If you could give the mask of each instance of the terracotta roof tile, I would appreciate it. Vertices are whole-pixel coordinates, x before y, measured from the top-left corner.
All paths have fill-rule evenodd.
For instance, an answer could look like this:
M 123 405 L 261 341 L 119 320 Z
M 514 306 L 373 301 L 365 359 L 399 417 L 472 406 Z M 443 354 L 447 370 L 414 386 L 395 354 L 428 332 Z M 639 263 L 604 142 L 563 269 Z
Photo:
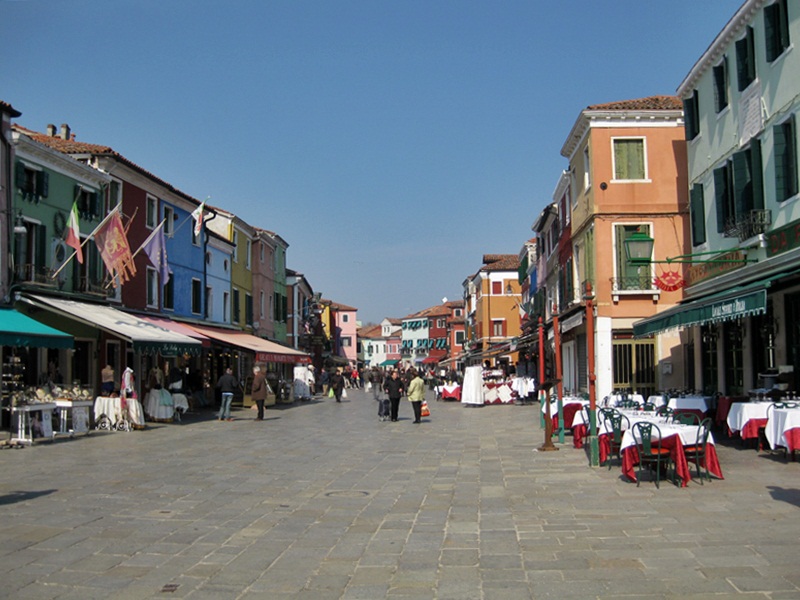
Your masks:
M 479 270 L 484 271 L 514 271 L 518 270 L 520 263 L 519 255 L 514 254 L 488 254 L 483 256 L 483 260 L 484 266 Z
M 620 110 L 641 111 L 664 110 L 682 110 L 683 106 L 681 100 L 677 96 L 665 95 L 659 95 L 642 98 L 612 102 L 608 103 L 587 106 L 587 110 Z

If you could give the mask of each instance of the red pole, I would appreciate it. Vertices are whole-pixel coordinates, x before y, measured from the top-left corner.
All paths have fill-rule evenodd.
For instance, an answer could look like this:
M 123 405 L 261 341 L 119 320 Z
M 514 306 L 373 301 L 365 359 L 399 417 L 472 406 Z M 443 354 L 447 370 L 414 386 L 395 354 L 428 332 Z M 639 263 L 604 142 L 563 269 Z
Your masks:
M 554 451 L 559 449 L 554 446 L 552 441 L 553 427 L 549 398 L 543 386 L 545 374 L 544 351 L 544 330 L 542 317 L 540 316 L 538 322 L 539 344 L 539 395 L 540 401 L 544 403 L 545 409 L 545 438 L 544 443 L 539 449 L 539 451 Z
M 594 313 L 593 301 L 594 297 L 591 282 L 587 281 L 585 285 L 584 298 L 585 302 L 586 320 L 588 376 L 588 382 L 590 409 L 589 412 L 590 424 L 589 436 L 588 436 L 590 455 L 590 466 L 599 466 L 599 449 L 597 432 L 596 411 L 596 390 Z

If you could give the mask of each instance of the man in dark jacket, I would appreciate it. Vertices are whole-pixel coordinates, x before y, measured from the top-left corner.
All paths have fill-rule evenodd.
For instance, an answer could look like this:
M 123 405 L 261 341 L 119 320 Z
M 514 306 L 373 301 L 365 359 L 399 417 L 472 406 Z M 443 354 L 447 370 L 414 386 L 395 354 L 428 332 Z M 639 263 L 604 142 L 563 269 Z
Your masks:
M 257 409 L 257 415 L 256 420 L 260 421 L 263 420 L 264 412 L 264 406 L 267 394 L 267 382 L 264 374 L 259 366 L 255 366 L 253 369 L 254 376 L 251 389 L 251 398 L 256 403 Z
M 403 381 L 400 379 L 398 371 L 396 369 L 392 371 L 391 376 L 384 381 L 384 389 L 390 401 L 390 420 L 394 422 L 398 421 L 398 414 L 399 404 L 405 387 Z
M 342 392 L 345 386 L 345 378 L 340 368 L 337 368 L 336 372 L 331 375 L 330 380 L 330 386 L 333 390 L 336 402 L 341 402 Z
M 216 386 L 221 392 L 222 401 L 218 417 L 220 421 L 224 420 L 233 421 L 231 417 L 231 405 L 234 394 L 239 387 L 239 383 L 233 375 L 233 370 L 229 367 L 223 375 L 219 379 Z

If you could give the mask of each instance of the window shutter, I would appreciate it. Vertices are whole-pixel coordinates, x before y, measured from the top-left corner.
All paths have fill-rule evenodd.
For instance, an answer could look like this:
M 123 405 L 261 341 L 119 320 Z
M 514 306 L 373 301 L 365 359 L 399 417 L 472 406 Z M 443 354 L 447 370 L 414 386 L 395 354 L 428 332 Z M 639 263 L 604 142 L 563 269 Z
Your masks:
M 26 188 L 25 190 L 26 184 L 25 167 L 22 162 L 17 162 L 15 166 L 15 183 L 18 190 L 23 192 L 27 192 Z
M 690 215 L 691 223 L 692 243 L 695 247 L 705 242 L 705 221 L 704 206 L 703 187 L 701 183 L 693 186 L 690 192 Z
M 36 251 L 32 261 L 30 261 L 35 267 L 37 274 L 44 269 L 47 259 L 47 234 L 46 225 L 38 224 L 33 227 L 36 238 Z
M 99 197 L 98 193 L 93 192 L 89 194 L 90 212 L 92 219 L 99 218 L 100 214 Z
M 773 62 L 779 53 L 778 49 L 779 45 L 777 26 L 779 22 L 779 3 L 775 3 L 764 8 L 765 41 L 766 57 L 767 62 Z
M 685 125 L 685 135 L 687 141 L 692 140 L 696 137 L 697 133 L 696 129 L 697 125 L 695 121 L 695 115 L 692 108 L 693 98 L 683 100 L 683 104 Z
M 38 171 L 36 175 L 37 179 L 37 194 L 42 197 L 46 199 L 49 195 L 49 174 L 44 171 Z
M 762 166 L 761 141 L 754 137 L 751 142 L 750 154 L 752 187 L 751 201 L 750 210 L 762 210 L 764 206 L 763 179 Z
M 735 218 L 738 221 L 740 217 L 746 213 L 752 201 L 752 187 L 751 166 L 747 150 L 738 152 L 733 155 L 734 201 Z
M 716 208 L 717 224 L 717 232 L 722 233 L 725 229 L 725 222 L 727 218 L 726 209 L 727 185 L 727 170 L 724 166 L 714 170 L 714 188 Z

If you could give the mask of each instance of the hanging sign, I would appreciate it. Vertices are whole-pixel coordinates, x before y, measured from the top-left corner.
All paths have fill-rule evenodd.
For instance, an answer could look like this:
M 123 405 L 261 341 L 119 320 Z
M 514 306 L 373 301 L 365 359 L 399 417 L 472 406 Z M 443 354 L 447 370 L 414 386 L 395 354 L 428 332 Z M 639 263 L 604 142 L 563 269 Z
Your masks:
M 676 271 L 666 271 L 656 276 L 653 283 L 661 290 L 670 292 L 679 290 L 685 286 L 686 282 L 680 272 Z

